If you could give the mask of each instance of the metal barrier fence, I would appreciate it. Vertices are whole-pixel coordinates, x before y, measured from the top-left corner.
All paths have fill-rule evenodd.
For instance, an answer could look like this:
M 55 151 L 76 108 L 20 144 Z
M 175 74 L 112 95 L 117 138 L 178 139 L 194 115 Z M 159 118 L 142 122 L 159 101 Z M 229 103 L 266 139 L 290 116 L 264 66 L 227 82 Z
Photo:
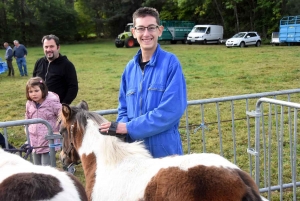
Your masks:
M 264 188 L 260 188 L 260 192 L 267 192 L 269 200 L 274 200 L 272 197 L 271 191 L 279 191 L 279 196 L 275 199 L 286 200 L 291 200 L 295 201 L 300 199 L 300 190 L 297 196 L 297 187 L 300 186 L 300 182 L 297 182 L 297 175 L 299 177 L 299 169 L 297 166 L 297 157 L 300 151 L 297 149 L 298 143 L 298 109 L 300 109 L 300 104 L 296 103 L 266 98 L 260 98 L 257 102 L 255 111 L 251 112 L 248 112 L 248 115 L 255 117 L 255 148 L 247 151 L 255 157 L 255 178 L 257 185 Z M 284 189 L 292 189 L 290 196 L 284 195 Z M 268 104 L 268 108 L 263 109 L 262 104 Z M 262 174 L 260 173 L 262 169 Z
M 257 109 L 255 107 L 257 99 L 264 97 L 273 97 L 271 98 L 292 101 L 299 101 L 300 97 L 299 93 L 300 89 L 289 90 L 250 94 L 217 98 L 188 101 L 188 107 L 184 116 L 181 121 L 181 125 L 185 125 L 185 127 L 180 127 L 180 131 L 182 135 L 182 139 L 186 153 L 199 152 L 211 152 L 220 154 L 230 160 L 249 173 L 256 181 L 258 185 L 260 180 L 260 192 L 270 200 L 292 200 L 291 196 L 295 201 L 297 195 L 293 194 L 280 192 L 279 196 L 277 192 L 272 193 L 275 194 L 272 198 L 270 191 L 283 190 L 275 186 L 271 186 L 271 183 L 277 182 L 279 186 L 288 187 L 292 187 L 289 184 L 281 183 L 273 178 L 259 177 L 260 169 L 265 174 L 266 163 L 262 161 L 262 167 L 258 161 L 264 158 L 257 155 L 255 151 L 258 145 L 256 140 L 255 117 L 248 111 Z M 99 114 L 104 115 L 117 114 L 117 109 L 105 110 L 95 111 Z M 263 122 L 265 114 L 260 118 Z M 294 168 L 293 175 L 297 172 Z M 268 150 L 264 149 L 264 155 Z M 292 190 L 296 190 L 295 185 Z M 298 197 L 300 196 L 300 192 L 298 192 Z M 280 171 L 276 169 L 275 171 Z
M 200 152 L 210 152 L 219 154 L 230 160 L 242 169 L 247 171 L 254 178 L 261 188 L 260 189 L 264 196 L 271 200 L 288 200 L 297 199 L 296 187 L 298 182 L 295 183 L 298 173 L 297 168 L 292 161 L 287 164 L 283 163 L 284 167 L 281 166 L 281 170 L 276 168 L 267 171 L 266 167 L 271 168 L 272 163 L 267 163 L 266 155 L 271 156 L 270 151 L 276 147 L 272 146 L 266 146 L 264 137 L 266 137 L 264 133 L 265 121 L 265 114 L 261 114 L 260 120 L 262 121 L 262 135 L 259 134 L 258 128 L 257 115 L 247 111 L 255 110 L 257 99 L 264 97 L 270 97 L 279 100 L 293 101 L 296 102 L 300 99 L 300 89 L 292 89 L 288 90 L 261 93 L 206 99 L 188 101 L 188 107 L 185 114 L 181 119 L 181 123 L 180 132 L 182 135 L 182 140 L 184 145 L 185 153 Z M 279 173 L 286 168 L 292 171 L 289 178 L 293 178 L 293 182 L 285 183 L 287 176 L 283 181 L 278 179 L 274 181 L 275 177 L 282 178 Z M 117 109 L 110 109 L 108 110 L 100 110 L 95 112 L 102 115 L 117 115 Z M 295 150 L 298 141 L 294 141 L 293 149 L 293 154 L 289 161 L 297 156 L 297 150 Z M 286 152 L 281 152 L 277 151 L 277 163 L 281 165 L 282 159 L 281 153 L 286 154 Z M 278 129 L 278 124 L 277 119 L 269 122 Z M 293 188 L 293 193 L 283 192 L 286 187 Z M 285 145 L 285 142 L 280 141 L 282 138 L 277 138 L 276 143 Z M 261 156 L 259 147 L 262 147 L 263 157 Z M 260 105 L 262 111 L 264 111 L 263 105 Z M 1 121 L 0 127 L 5 127 Z M 292 162 L 293 168 L 288 167 Z M 259 136 L 260 142 L 256 136 L 255 133 Z M 276 191 L 280 190 L 279 196 Z M 264 175 L 260 174 L 261 169 Z M 271 191 L 274 191 L 271 198 Z M 278 172 L 279 177 L 274 172 Z M 300 192 L 298 192 L 298 197 L 300 196 Z M 275 116 L 278 115 L 276 110 Z
M 53 134 L 51 125 L 45 120 L 37 118 L 38 119 L 19 120 L 14 121 L 0 122 L 0 128 L 3 128 L 4 132 L 4 138 L 6 139 L 5 146 L 8 150 L 8 142 L 7 127 L 17 126 L 21 126 L 25 125 L 25 127 L 27 138 L 28 143 L 30 144 L 30 140 L 28 132 L 28 125 L 30 124 L 34 124 L 41 123 L 45 125 L 47 127 L 48 133 L 46 136 L 46 139 L 49 140 L 50 154 L 50 159 L 51 165 L 52 167 L 56 167 L 55 147 L 56 145 L 54 142 L 55 139 L 61 139 L 62 137 L 61 135 L 57 135 Z M 30 159 L 32 163 L 32 159 L 30 157 Z

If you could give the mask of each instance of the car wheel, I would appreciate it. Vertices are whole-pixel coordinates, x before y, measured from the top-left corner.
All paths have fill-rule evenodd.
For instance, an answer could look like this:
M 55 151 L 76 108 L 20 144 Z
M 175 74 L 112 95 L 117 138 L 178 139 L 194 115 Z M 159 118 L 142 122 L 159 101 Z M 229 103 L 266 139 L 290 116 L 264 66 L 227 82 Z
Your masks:
M 203 44 L 207 44 L 207 41 L 206 38 L 203 42 Z
M 128 48 L 134 47 L 135 43 L 135 42 L 133 37 L 130 37 L 126 39 L 125 42 L 125 46 Z
M 245 47 L 245 42 L 242 41 L 240 44 L 241 49 L 242 48 Z
M 258 47 L 261 45 L 261 41 L 257 41 L 255 46 Z

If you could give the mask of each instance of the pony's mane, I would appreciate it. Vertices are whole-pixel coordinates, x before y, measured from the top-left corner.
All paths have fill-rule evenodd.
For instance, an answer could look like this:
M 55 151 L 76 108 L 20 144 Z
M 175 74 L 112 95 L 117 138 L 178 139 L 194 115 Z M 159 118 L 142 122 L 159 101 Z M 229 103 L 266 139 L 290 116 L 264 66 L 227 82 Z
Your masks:
M 108 121 L 103 117 L 94 112 L 84 111 L 78 113 L 77 119 L 80 126 L 86 125 L 83 131 L 85 133 L 88 127 L 92 130 L 87 132 L 97 133 L 95 135 L 100 135 L 102 144 L 98 145 L 101 150 L 101 154 L 105 154 L 104 158 L 109 159 L 105 163 L 115 164 L 122 160 L 126 157 L 134 156 L 135 157 L 143 157 L 150 158 L 152 157 L 142 142 L 127 143 L 123 141 L 117 137 L 113 136 L 107 136 L 100 133 L 99 130 L 100 124 Z
M 97 152 L 106 157 L 100 157 L 108 159 L 104 163 L 115 164 L 122 160 L 126 157 L 134 156 L 135 157 L 141 157 L 152 158 L 152 157 L 148 150 L 143 146 L 145 145 L 141 142 L 127 143 L 118 138 L 114 136 L 110 136 L 101 134 L 99 130 L 101 124 L 109 121 L 108 120 L 95 112 L 92 112 L 80 107 L 72 106 L 71 109 L 71 115 L 70 120 L 77 123 L 77 128 L 78 132 L 83 133 L 83 138 L 87 140 L 85 145 L 82 146 L 85 151 L 80 148 L 80 150 L 77 150 L 79 154 L 86 153 Z M 66 121 L 63 117 L 61 121 Z M 85 136 L 88 134 L 90 136 Z

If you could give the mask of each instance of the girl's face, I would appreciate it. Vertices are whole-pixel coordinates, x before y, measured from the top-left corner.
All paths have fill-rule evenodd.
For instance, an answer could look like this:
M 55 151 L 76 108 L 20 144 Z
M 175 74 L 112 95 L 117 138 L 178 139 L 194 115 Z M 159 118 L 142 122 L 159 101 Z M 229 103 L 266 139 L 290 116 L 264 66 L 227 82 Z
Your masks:
M 30 98 L 34 101 L 41 104 L 43 102 L 42 93 L 42 92 L 39 86 L 32 86 L 34 87 L 29 87 L 28 93 Z

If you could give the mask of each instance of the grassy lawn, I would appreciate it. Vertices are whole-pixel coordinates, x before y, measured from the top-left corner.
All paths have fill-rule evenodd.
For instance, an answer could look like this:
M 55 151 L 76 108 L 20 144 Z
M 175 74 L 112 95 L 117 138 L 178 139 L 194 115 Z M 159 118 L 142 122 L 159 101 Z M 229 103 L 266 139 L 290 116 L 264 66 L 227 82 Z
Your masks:
M 225 45 L 189 45 L 181 44 L 171 45 L 167 43 L 160 43 L 165 50 L 175 53 L 181 62 L 186 79 L 188 91 L 188 100 L 192 100 L 205 99 L 254 93 L 291 89 L 299 88 L 300 64 L 300 46 L 278 46 L 263 45 L 259 48 L 255 47 L 239 48 L 226 48 Z M 127 63 L 134 55 L 139 48 L 116 48 L 113 40 L 105 40 L 91 44 L 61 45 L 61 53 L 66 56 L 72 61 L 76 68 L 79 82 L 79 92 L 77 97 L 73 104 L 77 104 L 81 100 L 87 101 L 91 110 L 115 109 L 118 104 L 118 94 L 120 77 L 124 68 Z M 24 117 L 26 97 L 25 96 L 25 85 L 28 77 L 20 77 L 16 63 L 13 61 L 15 72 L 15 78 L 7 77 L 6 73 L 0 75 L 0 105 L 1 109 L 0 116 L 0 121 L 7 121 L 23 119 Z M 32 74 L 35 61 L 44 55 L 41 47 L 28 48 L 28 53 L 27 61 L 29 74 Z M 25 136 L 23 131 L 23 127 L 14 127 L 8 129 L 10 139 L 16 146 L 20 146 L 25 140 Z M 77 176 L 79 176 L 83 182 L 82 170 L 78 169 Z M 108 120 L 115 120 L 115 115 L 107 116 Z M 0 49 L 0 55 L 4 55 L 4 50 Z

